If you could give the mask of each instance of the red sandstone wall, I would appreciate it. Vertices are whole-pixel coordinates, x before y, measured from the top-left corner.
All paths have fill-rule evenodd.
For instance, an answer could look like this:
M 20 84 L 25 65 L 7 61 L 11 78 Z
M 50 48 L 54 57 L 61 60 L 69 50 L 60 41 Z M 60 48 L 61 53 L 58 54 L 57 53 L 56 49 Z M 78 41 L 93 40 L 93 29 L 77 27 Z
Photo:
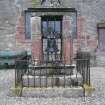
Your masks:
M 14 50 L 25 51 L 23 50 L 30 51 L 31 51 L 31 40 L 26 40 L 25 37 L 25 28 L 24 24 L 25 20 L 24 22 L 24 16 L 20 16 L 19 19 L 19 21 L 16 28 L 16 38 L 15 36 L 16 40 L 16 49 Z
M 72 41 L 70 37 L 65 38 L 62 40 L 64 40 L 63 43 L 63 52 L 64 56 L 63 54 L 64 59 L 64 63 L 67 64 L 71 64 L 72 63 L 73 55 L 73 48 Z
M 35 60 L 42 61 L 42 43 L 41 39 L 34 39 L 32 42 L 32 59 Z
M 76 53 L 78 49 L 83 49 L 87 47 L 87 49 L 91 50 L 90 51 L 94 50 L 97 46 L 97 39 L 96 35 L 83 35 L 83 24 L 85 21 L 86 20 L 82 17 L 78 17 L 77 28 L 78 29 L 77 32 L 77 39 L 75 39 L 73 40 L 73 44 L 72 46 L 72 42 L 69 36 L 69 39 L 67 34 L 67 37 L 64 37 L 63 43 L 64 41 L 63 48 L 63 53 L 64 55 L 63 54 L 64 61 L 66 64 L 70 64 L 71 63 L 71 59 L 73 58 Z M 40 59 L 41 61 L 42 54 L 41 56 L 42 52 L 41 43 L 41 39 L 38 40 L 38 39 L 33 38 L 31 42 L 31 40 L 26 40 L 25 37 L 25 32 L 24 21 L 24 17 L 22 16 L 20 16 L 18 24 L 16 30 L 17 28 L 16 33 L 16 46 L 15 50 L 24 51 L 24 50 L 28 51 L 32 51 L 33 57 L 36 59 Z M 70 23 L 69 25 L 67 21 L 66 23 L 65 21 L 64 26 L 68 31 L 70 28 Z M 70 33 L 65 33 L 68 34 Z
M 70 34 L 71 28 L 71 23 L 70 16 L 64 16 L 63 19 L 63 56 L 62 54 L 65 65 L 66 63 L 67 65 L 72 63 L 73 51 L 73 46 L 71 36 L 71 32 Z
M 77 25 L 77 39 L 73 41 L 73 50 L 74 56 L 75 54 L 77 51 L 77 50 L 81 49 L 82 50 L 89 50 L 91 52 L 92 51 L 93 52 L 97 47 L 97 39 L 96 35 L 89 35 L 86 33 L 84 33 L 84 28 L 83 30 L 84 26 L 85 18 L 80 16 L 79 18 L 78 16 Z

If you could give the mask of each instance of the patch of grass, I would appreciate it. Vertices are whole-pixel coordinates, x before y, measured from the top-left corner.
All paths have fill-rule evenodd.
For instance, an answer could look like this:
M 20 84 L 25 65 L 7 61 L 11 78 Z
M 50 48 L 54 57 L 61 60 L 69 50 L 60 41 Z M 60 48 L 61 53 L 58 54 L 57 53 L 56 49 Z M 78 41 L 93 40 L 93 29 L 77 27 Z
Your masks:
M 32 7 L 35 8 L 40 2 L 40 0 L 32 0 Z
M 91 85 L 90 86 L 86 84 L 84 84 L 84 86 L 85 92 L 89 95 L 91 95 L 94 90 L 95 92 L 95 88 Z
M 22 87 L 20 86 L 16 87 L 12 87 L 11 89 L 13 93 L 17 96 L 22 96 Z

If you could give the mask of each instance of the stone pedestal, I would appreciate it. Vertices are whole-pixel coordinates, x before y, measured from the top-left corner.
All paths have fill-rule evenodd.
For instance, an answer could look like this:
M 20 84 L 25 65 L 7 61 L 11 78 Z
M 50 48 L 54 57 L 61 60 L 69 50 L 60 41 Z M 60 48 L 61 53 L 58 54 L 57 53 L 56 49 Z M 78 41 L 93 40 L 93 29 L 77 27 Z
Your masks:
M 72 44 L 71 31 L 71 17 L 69 16 L 64 16 L 63 19 L 63 58 L 64 64 L 67 64 L 68 65 L 72 63 L 73 49 L 73 44 L 72 46 L 73 42 Z
M 41 34 L 41 17 L 32 17 L 31 20 L 31 27 L 32 41 L 32 59 L 34 60 L 41 61 L 42 59 L 42 47 Z

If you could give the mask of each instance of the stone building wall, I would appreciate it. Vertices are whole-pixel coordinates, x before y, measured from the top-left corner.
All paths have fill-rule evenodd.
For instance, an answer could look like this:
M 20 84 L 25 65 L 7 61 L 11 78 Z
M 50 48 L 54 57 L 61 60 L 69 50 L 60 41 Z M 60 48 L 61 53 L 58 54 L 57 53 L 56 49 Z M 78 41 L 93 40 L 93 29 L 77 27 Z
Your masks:
M 20 13 L 22 9 L 26 9 L 27 7 L 31 7 L 31 3 L 30 1 L 32 0 L 23 0 L 25 1 L 21 0 L 0 0 L 0 51 L 3 50 L 16 50 L 16 36 L 15 38 L 17 27 L 16 29 L 18 22 L 18 21 L 20 17 Z
M 27 39 L 27 42 L 24 37 L 24 27 L 22 26 L 24 24 L 23 16 L 22 18 L 20 15 L 21 11 L 26 9 L 27 8 L 32 7 L 32 0 L 1 0 L 0 3 L 0 50 L 18 50 L 18 47 L 20 50 L 27 49 L 25 50 L 30 50 L 31 43 Z M 78 29 L 78 40 L 74 40 L 74 46 L 74 50 L 76 50 L 75 48 L 80 46 L 78 44 L 79 42 L 82 49 L 94 51 L 97 47 L 97 37 L 98 39 L 97 30 L 97 23 L 102 22 L 100 21 L 105 20 L 105 12 L 104 14 L 105 8 L 105 1 L 103 0 L 60 0 L 62 1 L 64 6 L 67 7 L 69 7 L 76 8 L 78 12 L 78 25 L 77 23 Z M 21 36 L 17 36 L 16 30 L 20 30 Z M 19 40 L 21 43 L 16 43 L 16 40 Z M 19 20 L 22 21 L 19 23 L 18 19 Z M 21 23 L 22 25 L 18 25 L 20 24 Z M 15 35 L 16 32 L 16 37 Z M 17 44 L 17 46 L 15 45 Z M 20 28 L 22 29 L 19 29 Z

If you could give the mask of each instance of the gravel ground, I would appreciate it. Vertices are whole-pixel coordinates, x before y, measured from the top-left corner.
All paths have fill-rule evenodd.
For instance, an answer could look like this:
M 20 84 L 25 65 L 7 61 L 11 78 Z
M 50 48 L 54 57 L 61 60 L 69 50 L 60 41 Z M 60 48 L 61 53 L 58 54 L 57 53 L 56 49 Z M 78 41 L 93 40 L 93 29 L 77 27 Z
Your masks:
M 91 70 L 91 78 L 92 84 L 95 88 L 95 92 L 93 92 L 92 96 L 88 97 L 69 98 L 65 97 L 51 97 L 47 98 L 41 97 L 40 98 L 34 97 L 35 98 L 31 97 L 11 97 L 9 94 L 10 91 L 9 90 L 12 85 L 13 87 L 14 81 L 14 70 L 7 70 L 5 71 L 1 70 L 0 73 L 0 105 L 105 105 L 105 67 L 101 68 L 103 67 L 92 67 Z

